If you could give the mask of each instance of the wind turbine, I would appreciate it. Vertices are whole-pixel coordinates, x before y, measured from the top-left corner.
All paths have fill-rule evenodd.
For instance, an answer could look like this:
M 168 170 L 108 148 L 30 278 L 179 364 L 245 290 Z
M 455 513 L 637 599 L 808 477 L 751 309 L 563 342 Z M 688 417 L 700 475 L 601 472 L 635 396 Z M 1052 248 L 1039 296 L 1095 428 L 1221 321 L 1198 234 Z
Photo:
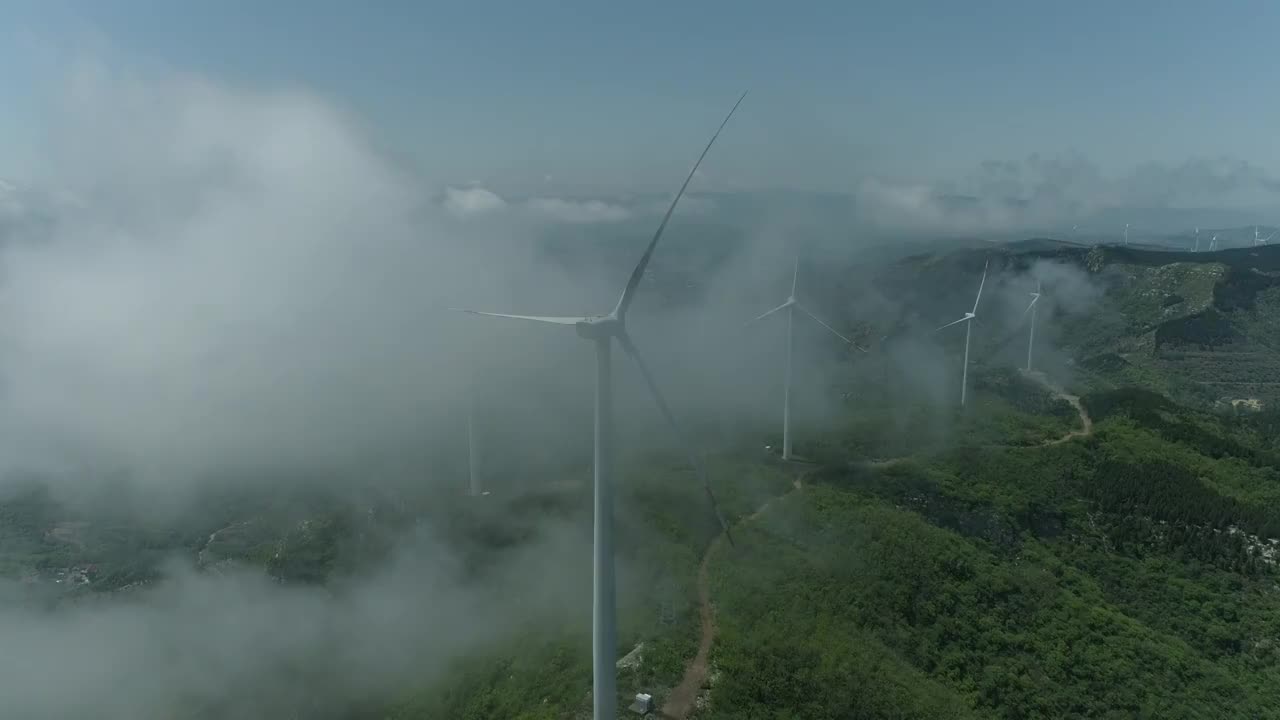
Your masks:
M 1194 243 L 1194 247 L 1193 252 L 1199 252 L 1200 245 L 1199 236 L 1199 228 L 1197 227 L 1195 228 Z
M 1127 246 L 1129 242 L 1129 232 L 1130 224 L 1126 222 L 1124 229 L 1123 244 Z
M 1027 312 L 1031 312 L 1030 323 L 1030 327 L 1027 356 L 1027 370 L 1029 373 L 1032 369 L 1032 352 L 1034 341 L 1035 322 L 1037 310 L 1036 305 L 1041 296 L 1041 281 L 1037 278 L 1037 287 L 1036 291 L 1030 294 L 1032 299 L 1024 312 L 1024 316 Z
M 964 313 L 962 318 L 937 328 L 935 332 L 940 331 L 948 327 L 962 323 L 966 325 L 964 360 L 960 401 L 961 406 L 964 406 L 966 397 L 967 377 L 972 321 L 977 317 L 976 312 L 985 283 L 985 279 L 989 265 L 989 259 L 984 265 L 984 269 L 982 277 L 972 310 Z
M 1274 232 L 1266 238 L 1260 238 L 1258 226 L 1255 226 L 1254 238 L 1254 242 L 1255 246 L 1265 244 L 1271 240 L 1275 236 Z
M 865 350 L 837 331 L 798 302 L 795 296 L 798 282 L 799 256 L 796 255 L 791 293 L 784 303 L 758 316 L 747 323 L 749 325 L 781 311 L 786 311 L 787 324 L 783 414 L 783 437 L 782 460 L 791 460 L 791 417 L 790 406 L 793 371 L 793 359 L 794 334 L 793 323 L 795 310 L 799 310 L 846 343 L 866 352 Z
M 689 461 L 699 476 L 718 520 L 728 536 L 728 528 L 713 495 L 703 466 L 671 412 L 652 375 L 626 330 L 626 317 L 653 253 L 675 209 L 702 161 L 746 95 L 745 91 L 717 129 L 688 174 L 627 282 L 614 309 L 605 315 L 582 317 L 533 316 L 463 310 L 474 314 L 574 327 L 579 336 L 593 342 L 596 352 L 596 373 L 594 447 L 593 610 L 593 720 L 616 720 L 616 666 L 617 656 L 612 473 L 613 469 L 613 401 L 611 351 L 613 339 L 634 360 L 648 389 L 666 422 L 682 445 Z
M 1215 233 L 1212 237 L 1209 248 L 1210 252 L 1218 250 L 1218 234 Z

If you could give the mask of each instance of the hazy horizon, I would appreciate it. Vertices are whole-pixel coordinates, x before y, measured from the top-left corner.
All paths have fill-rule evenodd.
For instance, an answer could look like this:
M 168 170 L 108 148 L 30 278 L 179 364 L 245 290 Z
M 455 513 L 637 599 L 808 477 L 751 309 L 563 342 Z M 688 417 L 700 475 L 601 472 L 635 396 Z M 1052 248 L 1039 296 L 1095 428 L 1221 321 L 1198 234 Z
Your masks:
M 1276 207 L 1280 153 L 1269 139 L 1280 102 L 1250 92 L 1280 68 L 1280 60 L 1267 49 L 1280 9 L 1244 2 L 1210 9 L 1140 2 L 1122 9 L 1097 2 L 1050 10 L 1004 1 L 972 9 L 931 2 L 917 5 L 823 3 L 797 13 L 755 4 L 706 3 L 673 15 L 575 3 L 535 9 L 509 2 L 463 10 L 397 4 L 381 13 L 284 1 L 267 9 L 223 4 L 192 11 L 132 0 L 110 3 L 21 1 L 10 5 L 0 58 L 0 178 L 24 183 L 47 175 L 40 158 L 66 77 L 87 62 L 148 75 L 177 74 L 248 91 L 308 94 L 344 113 L 382 154 L 440 189 L 476 182 L 500 194 L 565 196 L 671 191 L 709 124 L 740 91 L 751 90 L 749 110 L 723 142 L 721 162 L 703 171 L 695 190 L 796 190 L 888 195 L 892 202 L 911 203 L 924 188 L 947 193 L 1127 207 L 1155 202 L 1185 207 Z

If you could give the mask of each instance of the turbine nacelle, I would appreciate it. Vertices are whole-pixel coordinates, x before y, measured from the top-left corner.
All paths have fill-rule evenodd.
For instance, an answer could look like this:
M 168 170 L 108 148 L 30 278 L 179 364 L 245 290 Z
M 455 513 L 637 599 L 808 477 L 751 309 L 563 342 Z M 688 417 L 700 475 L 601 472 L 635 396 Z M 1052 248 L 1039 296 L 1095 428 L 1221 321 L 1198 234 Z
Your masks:
M 622 320 L 613 312 L 608 315 L 584 318 L 575 324 L 575 330 L 581 338 L 596 340 L 619 336 L 625 333 L 625 326 Z

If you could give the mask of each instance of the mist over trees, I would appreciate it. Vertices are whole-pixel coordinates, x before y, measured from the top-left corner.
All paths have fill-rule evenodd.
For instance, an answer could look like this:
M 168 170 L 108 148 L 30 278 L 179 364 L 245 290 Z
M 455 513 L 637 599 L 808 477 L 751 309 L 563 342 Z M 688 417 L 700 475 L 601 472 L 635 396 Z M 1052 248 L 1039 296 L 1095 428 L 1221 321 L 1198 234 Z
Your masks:
M 43 92 L 39 179 L 0 187 L 0 679 L 0 713 L 22 718 L 570 718 L 590 706 L 591 354 L 570 330 L 473 321 L 450 308 L 574 316 L 610 306 L 671 197 L 661 192 L 559 194 L 553 183 L 437 182 L 391 153 L 364 119 L 337 100 L 307 90 L 239 84 L 110 57 L 76 59 Z M 954 184 L 865 177 L 852 194 L 726 190 L 712 169 L 695 179 L 641 284 L 630 326 L 698 453 L 739 543 L 723 543 L 697 476 L 663 425 L 633 365 L 617 352 L 619 613 L 620 695 L 649 692 L 666 701 L 695 659 L 708 610 L 715 633 L 695 718 L 1271 717 L 1280 700 L 1279 609 L 1272 589 L 1280 532 L 1276 398 L 1280 255 L 1265 247 L 1189 253 L 1174 234 L 1193 200 L 1273 192 L 1277 183 L 1257 165 L 1193 160 L 1110 176 L 1083 157 L 1033 157 L 1022 163 L 991 162 Z M 853 343 L 798 317 L 790 408 L 800 464 L 779 462 L 787 329 L 780 316 L 746 326 L 788 296 L 796 266 L 798 300 Z M 967 373 L 969 404 L 958 407 L 964 334 L 936 330 L 970 307 L 981 272 L 989 267 Z M 1134 205 L 1152 205 L 1141 247 L 1118 247 L 1108 233 Z M 485 495 L 467 496 L 471 441 Z M 670 142 L 696 151 L 704 117 Z M 1058 232 L 1075 221 L 1107 224 L 1089 237 Z M 1038 288 L 1036 336 L 1029 337 L 1029 298 Z M 1239 209 L 1210 214 L 1225 226 Z

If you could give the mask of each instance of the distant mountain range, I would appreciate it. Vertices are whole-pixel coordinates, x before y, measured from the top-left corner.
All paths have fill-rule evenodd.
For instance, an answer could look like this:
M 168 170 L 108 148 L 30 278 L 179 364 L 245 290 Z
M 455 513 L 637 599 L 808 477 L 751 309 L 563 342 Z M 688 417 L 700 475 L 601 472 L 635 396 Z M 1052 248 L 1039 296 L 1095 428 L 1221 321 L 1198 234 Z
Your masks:
M 1138 246 L 1090 245 L 1045 239 L 1033 239 L 1004 244 L 946 249 L 912 256 L 866 271 L 877 290 L 899 309 L 880 330 L 884 334 L 911 332 L 912 318 L 941 321 L 972 300 L 984 263 L 991 262 L 982 315 L 985 326 L 975 333 L 975 362 L 1020 363 L 1026 340 L 1026 317 L 1001 307 L 998 288 L 1005 283 L 1030 287 L 1041 263 L 1049 262 L 1068 270 L 1047 274 L 1039 330 L 1054 349 L 1045 353 L 1068 363 L 1081 383 L 1102 388 L 1138 385 L 1156 388 L 1184 402 L 1203 406 L 1242 401 L 1269 406 L 1280 401 L 1280 246 L 1241 247 L 1201 253 Z M 1065 310 L 1066 292 L 1079 297 L 1086 288 L 1096 295 L 1086 309 Z

